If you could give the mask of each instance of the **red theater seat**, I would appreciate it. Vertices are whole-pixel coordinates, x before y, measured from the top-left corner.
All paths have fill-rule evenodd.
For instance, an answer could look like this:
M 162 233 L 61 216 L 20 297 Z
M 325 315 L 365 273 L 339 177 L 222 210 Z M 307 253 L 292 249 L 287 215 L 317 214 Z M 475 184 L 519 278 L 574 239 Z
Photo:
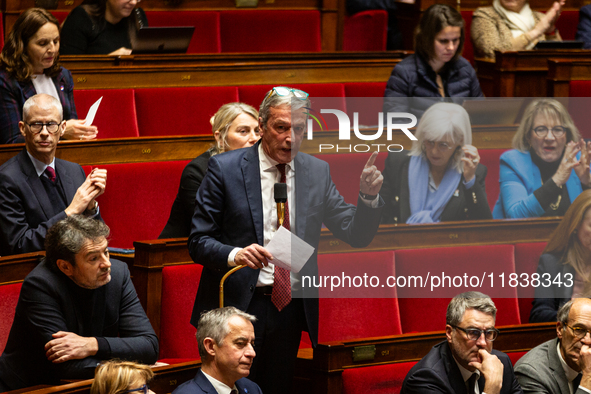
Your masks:
M 323 254 L 318 257 L 319 277 L 334 277 L 340 280 L 350 278 L 350 285 L 337 284 L 336 279 L 329 282 L 336 287 L 319 287 L 320 301 L 319 342 L 340 341 L 370 337 L 396 335 L 401 333 L 401 327 L 395 287 L 373 287 L 367 278 L 367 285 L 361 280 L 365 276 L 369 278 L 376 276 L 384 284 L 388 277 L 395 276 L 394 251 L 374 252 L 331 254 Z
M 462 56 L 466 59 L 472 64 L 474 64 L 474 53 L 470 33 L 472 18 L 473 11 L 460 11 L 461 15 L 464 20 L 465 24 L 464 30 L 465 32 L 465 38 L 464 47 L 463 51 Z
M 219 12 L 197 11 L 146 11 L 146 15 L 150 26 L 194 26 L 195 28 L 187 53 L 219 53 L 221 50 L 220 38 L 219 33 L 220 29 Z
M 515 366 L 516 362 L 523 356 L 528 352 L 525 351 L 521 351 L 523 352 L 508 352 L 506 353 L 509 357 L 513 366 Z
M 410 370 L 417 362 L 404 362 L 402 363 L 380 365 L 345 369 L 342 374 L 343 390 L 343 394 L 363 394 L 367 393 L 384 394 L 397 394 L 400 392 L 404 379 Z
M 74 90 L 74 96 L 78 118 L 85 118 L 91 106 L 101 97 L 103 98 L 96 114 L 93 125 L 97 126 L 99 132 L 97 137 L 98 139 L 135 137 L 139 136 L 134 92 L 133 89 L 103 89 L 99 90 Z
M 190 263 L 181 265 L 165 266 L 162 271 L 162 295 L 159 344 L 160 348 L 160 359 L 167 359 L 167 363 L 171 363 L 172 359 L 179 359 L 183 360 L 199 358 L 198 347 L 195 335 L 196 331 L 195 327 L 190 324 L 190 320 L 202 270 L 202 265 Z
M 422 288 L 416 285 L 408 284 L 403 288 L 398 281 L 398 293 L 403 333 L 444 330 L 446 310 L 451 297 L 468 290 L 477 290 L 492 297 L 498 309 L 496 325 L 502 325 L 521 324 L 518 306 L 516 289 L 508 287 L 501 288 L 499 275 L 504 273 L 506 286 L 510 274 L 515 273 L 514 254 L 514 245 L 486 245 L 484 246 L 473 246 L 438 248 L 405 250 L 396 250 L 396 272 L 398 277 L 420 276 L 424 279 L 436 276 L 462 277 L 466 274 L 468 278 L 473 277 L 486 278 L 480 287 L 470 288 L 457 287 L 446 283 L 446 288 L 436 287 L 432 292 L 430 288 L 431 279 L 426 287 Z M 492 287 L 488 275 L 492 273 L 495 281 Z M 423 317 L 430 316 L 429 320 Z
M 367 10 L 345 18 L 343 37 L 343 50 L 348 51 L 386 51 L 388 20 L 388 13 L 384 10 Z
M 350 119 L 352 123 L 354 119 L 354 113 L 358 112 L 358 125 L 378 126 L 380 118 L 379 113 L 382 112 L 384 90 L 385 92 L 386 82 L 353 82 L 351 83 L 344 83 L 347 111 Z
M 488 203 L 492 211 L 499 196 L 500 188 L 499 180 L 500 158 L 501 154 L 507 150 L 505 149 L 482 149 L 478 151 L 481 159 L 481 163 L 487 167 L 487 176 L 485 180 L 485 184 Z
M 63 23 L 69 14 L 69 12 L 67 11 L 56 11 L 54 10 L 50 13 L 57 19 L 61 26 L 62 23 L 63 25 Z
M 15 310 L 17 305 L 21 287 L 22 287 L 22 283 L 4 285 L 0 286 L 0 355 L 4 350 L 14 318 Z
M 359 177 L 364 167 L 372 153 L 368 152 L 366 153 L 346 153 L 326 154 L 316 155 L 316 157 L 327 162 L 330 166 L 331 172 L 331 177 L 338 191 L 344 198 L 347 203 L 357 204 L 359 192 Z M 387 156 L 386 152 L 379 153 L 375 163 L 376 167 L 381 171 L 383 171 L 385 160 Z
M 525 273 L 530 275 L 536 272 L 537 270 L 539 259 L 542 254 L 543 250 L 546 246 L 546 242 L 538 242 L 536 243 L 521 243 L 515 245 L 515 263 L 516 273 L 519 274 Z M 518 287 L 519 306 L 521 322 L 526 323 L 528 322 L 535 290 L 530 287 L 526 288 Z
M 569 96 L 574 98 L 568 100 L 568 111 L 579 131 L 582 137 L 587 139 L 591 138 L 591 131 L 588 126 L 591 122 L 591 113 L 589 110 L 591 103 L 591 80 L 585 81 L 570 81 L 569 85 L 570 89 Z
M 556 22 L 556 27 L 560 33 L 563 40 L 575 40 L 577 28 L 579 20 L 579 10 L 562 10 L 560 16 Z
M 108 185 L 105 193 L 98 198 L 101 216 L 106 224 L 111 228 L 111 246 L 122 248 L 133 248 L 133 241 L 157 239 L 166 222 L 170 212 L 169 208 L 172 204 L 176 196 L 182 171 L 189 160 L 177 161 L 134 163 L 100 165 L 96 167 L 107 169 L 108 175 Z
M 231 10 L 220 12 L 220 26 L 221 52 L 321 52 L 320 11 L 296 11 L 284 10 L 280 11 L 270 10 Z
M 209 121 L 221 106 L 227 103 L 238 101 L 238 92 L 236 87 L 184 87 L 182 88 L 160 88 L 136 89 L 135 94 L 139 131 L 140 136 L 159 136 L 211 134 L 211 125 Z

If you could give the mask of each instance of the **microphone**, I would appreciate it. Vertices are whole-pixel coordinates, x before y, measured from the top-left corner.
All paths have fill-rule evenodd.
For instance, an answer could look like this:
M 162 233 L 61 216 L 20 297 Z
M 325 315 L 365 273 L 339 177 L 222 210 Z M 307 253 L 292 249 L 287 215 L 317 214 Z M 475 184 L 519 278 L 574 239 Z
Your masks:
M 274 188 L 274 195 L 275 201 L 277 205 L 277 214 L 280 227 L 283 224 L 285 212 L 285 204 L 287 201 L 287 183 L 275 183 Z

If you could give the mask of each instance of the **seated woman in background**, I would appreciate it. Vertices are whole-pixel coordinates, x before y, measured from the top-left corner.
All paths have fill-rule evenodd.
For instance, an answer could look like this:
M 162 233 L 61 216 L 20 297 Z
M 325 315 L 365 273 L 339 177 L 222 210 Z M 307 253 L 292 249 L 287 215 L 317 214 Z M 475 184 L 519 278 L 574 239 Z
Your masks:
M 591 190 L 587 190 L 578 196 L 569 208 L 559 226 L 554 230 L 540 259 L 537 270 L 541 283 L 558 283 L 557 279 L 562 282 L 562 286 L 545 286 L 541 285 L 535 288 L 535 296 L 530 314 L 529 322 L 551 322 L 557 320 L 557 310 L 568 301 L 573 298 L 591 296 Z
M 476 57 L 494 58 L 494 51 L 511 51 L 531 49 L 541 40 L 562 41 L 556 29 L 555 24 L 566 1 L 562 0 L 554 2 L 551 8 L 544 14 L 537 11 L 532 11 L 526 0 L 493 0 L 493 5 L 488 7 L 480 7 L 473 13 L 471 29 L 471 37 Z
M 90 389 L 90 394 L 120 394 L 133 392 L 139 394 L 146 394 L 150 393 L 154 394 L 149 388 L 148 383 L 154 376 L 153 372 L 149 366 L 126 361 L 111 360 L 101 364 L 96 368 L 94 380 Z
M 480 159 L 477 148 L 471 145 L 472 141 L 470 119 L 465 109 L 459 105 L 450 103 L 436 103 L 423 114 L 415 133 L 417 141 L 413 141 L 411 152 L 392 152 L 388 154 L 383 172 L 384 182 L 380 192 L 385 202 L 382 219 L 383 223 L 406 223 L 413 224 L 470 219 L 492 219 L 485 190 L 486 167 L 479 163 Z
M 39 8 L 31 8 L 22 13 L 16 21 L 7 39 L 0 55 L 0 94 L 2 102 L 0 113 L 0 143 L 25 142 L 19 131 L 19 121 L 21 121 L 24 102 L 30 97 L 40 93 L 45 93 L 59 99 L 63 107 L 63 120 L 66 120 L 66 130 L 62 138 L 69 139 L 91 139 L 96 138 L 97 130 L 96 126 L 84 126 L 84 120 L 78 120 L 73 95 L 74 83 L 70 72 L 59 65 L 60 34 L 58 20 L 46 10 Z
M 565 107 L 558 101 L 551 99 L 536 99 L 526 109 L 512 144 L 515 149 L 503 153 L 500 158 L 500 193 L 492 214 L 495 219 L 510 218 L 522 218 L 546 216 L 563 216 L 573 200 L 584 190 L 591 185 L 590 167 L 591 143 L 585 144 Z
M 396 65 L 388 81 L 384 95 L 384 112 L 410 112 L 419 118 L 426 109 L 436 101 L 451 101 L 445 97 L 479 97 L 483 96 L 475 71 L 468 61 L 461 56 L 465 39 L 464 22 L 458 11 L 448 5 L 436 4 L 428 8 L 424 13 L 420 21 L 415 37 L 415 54 L 409 56 Z
M 64 22 L 62 29 L 62 54 L 66 55 L 75 54 L 93 54 L 126 55 L 131 54 L 131 40 L 136 31 L 136 25 L 147 26 L 147 21 L 144 11 L 140 8 L 135 9 L 136 4 L 142 0 L 84 0 L 81 5 L 73 9 Z
M 190 162 L 183 171 L 177 196 L 173 204 L 168 222 L 158 238 L 167 238 L 188 237 L 191 229 L 191 222 L 195 207 L 196 194 L 207 170 L 209 158 L 214 155 L 228 151 L 252 146 L 259 140 L 258 111 L 251 106 L 243 103 L 229 103 L 222 106 L 210 120 L 216 142 L 214 146 Z

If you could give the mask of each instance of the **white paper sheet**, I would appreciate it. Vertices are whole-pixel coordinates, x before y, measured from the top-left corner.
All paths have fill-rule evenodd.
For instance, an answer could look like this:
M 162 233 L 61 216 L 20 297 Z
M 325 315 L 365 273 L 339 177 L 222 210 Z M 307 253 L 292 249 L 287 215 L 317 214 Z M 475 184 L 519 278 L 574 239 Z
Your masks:
M 84 126 L 89 126 L 93 123 L 96 113 L 101 102 L 103 97 L 101 96 L 90 108 L 87 115 L 85 119 Z
M 273 256 L 275 258 L 270 262 L 276 265 L 294 272 L 298 273 L 308 260 L 314 251 L 314 247 L 313 247 L 300 238 L 293 234 L 283 226 L 278 229 L 266 248 Z

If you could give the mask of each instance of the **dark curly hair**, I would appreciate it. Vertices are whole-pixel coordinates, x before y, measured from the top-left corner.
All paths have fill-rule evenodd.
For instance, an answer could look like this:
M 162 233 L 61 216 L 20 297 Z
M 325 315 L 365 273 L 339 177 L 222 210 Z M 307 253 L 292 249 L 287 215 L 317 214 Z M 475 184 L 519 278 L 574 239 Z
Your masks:
M 4 46 L 0 55 L 0 66 L 12 76 L 21 82 L 30 80 L 34 72 L 33 66 L 26 50 L 28 44 L 31 38 L 36 34 L 39 29 L 47 23 L 53 23 L 59 29 L 59 22 L 53 15 L 44 9 L 40 8 L 30 8 L 21 14 L 17 20 L 8 36 Z M 59 51 L 52 66 L 44 70 L 44 74 L 50 77 L 56 76 L 60 71 Z

